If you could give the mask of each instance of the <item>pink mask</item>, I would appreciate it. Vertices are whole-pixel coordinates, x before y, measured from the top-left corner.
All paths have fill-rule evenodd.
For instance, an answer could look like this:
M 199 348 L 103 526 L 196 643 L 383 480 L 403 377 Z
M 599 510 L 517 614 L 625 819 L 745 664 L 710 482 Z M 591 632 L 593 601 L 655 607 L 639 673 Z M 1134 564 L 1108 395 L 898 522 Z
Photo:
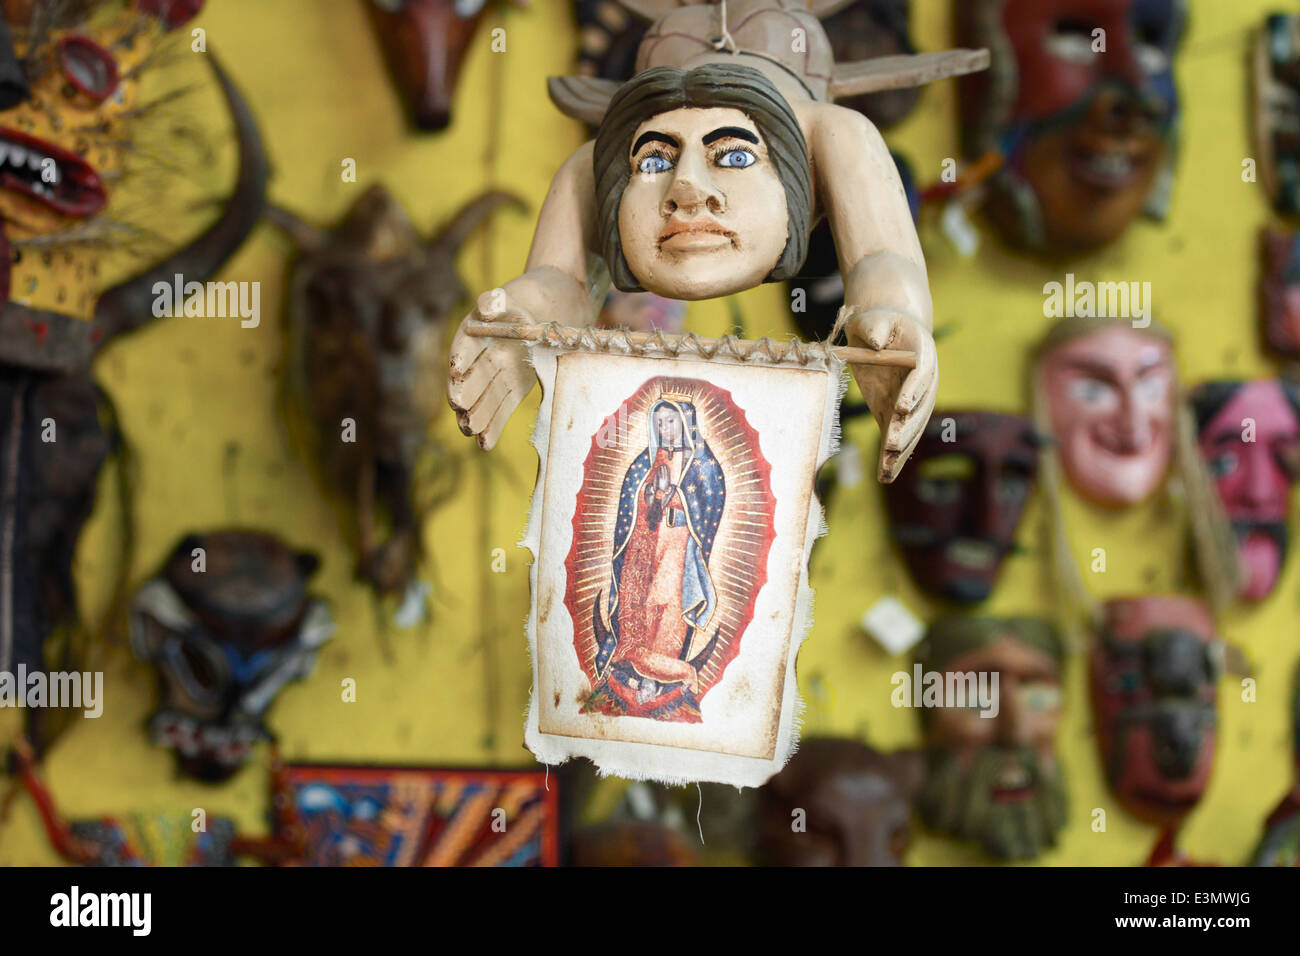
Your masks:
M 1199 446 L 1238 540 L 1238 555 L 1245 577 L 1240 597 L 1248 601 L 1260 601 L 1272 591 L 1279 577 L 1287 546 L 1287 515 L 1290 489 L 1300 457 L 1300 423 L 1297 419 L 1300 397 L 1294 387 L 1275 379 L 1242 382 L 1224 381 L 1205 383 L 1191 395 L 1197 421 Z
M 1160 486 L 1168 471 L 1173 449 L 1175 372 L 1169 342 L 1125 324 L 1104 324 L 1096 330 L 1071 338 L 1047 350 L 1039 363 L 1040 382 L 1065 475 L 1072 487 L 1083 497 L 1104 507 L 1121 508 L 1144 500 Z

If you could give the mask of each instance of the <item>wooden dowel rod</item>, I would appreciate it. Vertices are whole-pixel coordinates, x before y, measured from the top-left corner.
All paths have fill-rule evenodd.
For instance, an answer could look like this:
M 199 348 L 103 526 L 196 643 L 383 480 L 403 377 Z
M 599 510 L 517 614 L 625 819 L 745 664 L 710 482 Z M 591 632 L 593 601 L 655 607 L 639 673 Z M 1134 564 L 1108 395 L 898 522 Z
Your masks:
M 859 347 L 835 346 L 830 349 L 835 356 L 849 364 L 915 368 L 916 354 L 909 350 L 877 350 Z M 545 337 L 547 326 L 531 324 L 469 320 L 464 323 L 463 329 L 470 337 L 489 337 L 525 341 L 537 341 Z M 669 342 L 685 341 L 687 337 L 682 335 L 607 329 L 582 329 L 560 327 L 560 333 L 570 335 L 587 332 L 603 345 L 615 337 L 622 339 L 625 335 L 629 341 L 637 345 L 652 344 L 660 338 Z M 744 355 L 760 347 L 759 343 L 751 340 L 734 340 L 732 344 Z M 700 346 L 711 349 L 724 341 L 717 338 L 695 337 Z M 790 343 L 773 342 L 775 349 L 788 349 Z

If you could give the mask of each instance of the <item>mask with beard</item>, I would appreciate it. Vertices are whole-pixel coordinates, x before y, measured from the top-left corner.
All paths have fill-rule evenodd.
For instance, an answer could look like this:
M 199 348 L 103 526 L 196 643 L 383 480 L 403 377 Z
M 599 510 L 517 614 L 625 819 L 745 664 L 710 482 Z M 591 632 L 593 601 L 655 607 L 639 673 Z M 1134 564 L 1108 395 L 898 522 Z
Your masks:
M 1066 801 L 1064 782 L 1054 749 L 1060 714 L 1063 644 L 1057 631 L 1046 621 L 1030 619 L 981 619 L 953 617 L 937 621 L 918 650 L 917 662 L 925 672 L 944 674 L 998 674 L 996 709 L 986 711 L 947 700 L 942 707 L 922 710 L 926 747 L 926 771 L 916 805 L 927 825 L 936 831 L 965 839 L 978 840 L 987 853 L 999 859 L 1033 859 L 1054 842 L 1065 821 Z

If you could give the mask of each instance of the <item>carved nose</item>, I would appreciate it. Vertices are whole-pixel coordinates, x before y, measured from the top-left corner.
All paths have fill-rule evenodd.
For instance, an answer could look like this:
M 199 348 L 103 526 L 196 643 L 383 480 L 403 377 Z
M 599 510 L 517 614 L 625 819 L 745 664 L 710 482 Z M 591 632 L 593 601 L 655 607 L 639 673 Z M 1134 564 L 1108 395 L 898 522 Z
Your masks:
M 1194 711 L 1181 710 L 1161 715 L 1152 724 L 1153 746 L 1153 755 L 1159 774 L 1167 780 L 1183 780 L 1189 777 L 1197 765 L 1202 743 L 1202 727 Z
M 723 207 L 721 199 L 716 193 L 702 188 L 690 180 L 678 179 L 666 197 L 663 207 L 664 214 L 668 216 L 678 211 L 688 214 L 697 214 L 702 208 L 713 214 L 721 213 Z

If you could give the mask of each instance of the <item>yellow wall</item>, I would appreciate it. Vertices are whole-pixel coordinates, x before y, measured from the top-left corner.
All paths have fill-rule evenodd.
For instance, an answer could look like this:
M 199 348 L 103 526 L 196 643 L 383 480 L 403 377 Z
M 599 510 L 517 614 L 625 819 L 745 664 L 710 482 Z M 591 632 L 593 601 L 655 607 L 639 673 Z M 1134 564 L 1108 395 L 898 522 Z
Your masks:
M 514 549 L 524 526 L 536 457 L 527 442 L 538 396 L 521 408 L 489 461 L 491 505 L 485 510 L 483 462 L 444 414 L 435 432 L 466 457 L 466 479 L 458 496 L 429 520 L 426 538 L 440 576 L 433 624 L 421 631 L 379 633 L 369 592 L 353 582 L 337 519 L 288 443 L 275 403 L 280 337 L 271 313 L 281 293 L 288 248 L 280 236 L 262 228 L 231 262 L 222 279 L 261 280 L 264 321 L 256 330 L 217 320 L 170 318 L 113 347 L 96 368 L 138 456 L 133 581 L 151 574 L 183 532 L 239 522 L 267 529 L 325 558 L 314 587 L 332 600 L 339 628 L 311 680 L 286 688 L 269 717 L 290 760 L 518 765 L 531 759 L 521 745 L 530 674 L 523 631 L 528 596 L 525 552 Z M 258 113 L 273 164 L 272 199 L 322 222 L 335 220 L 370 182 L 385 182 L 424 231 L 494 181 L 540 204 L 554 169 L 581 140 L 581 130 L 549 106 L 543 78 L 568 69 L 575 43 L 565 0 L 536 0 L 530 9 L 504 12 L 508 52 L 493 55 L 485 30 L 465 66 L 452 129 L 436 136 L 408 134 L 358 0 L 211 0 L 199 23 Z M 1259 186 L 1241 183 L 1241 159 L 1249 154 L 1246 57 L 1248 33 L 1275 4 L 1265 0 L 1192 0 L 1192 23 L 1178 62 L 1184 133 L 1171 216 L 1164 225 L 1141 222 L 1117 245 L 1071 268 L 1080 279 L 1151 281 L 1157 317 L 1180 332 L 1180 361 L 1187 379 L 1275 374 L 1255 343 L 1256 231 L 1270 216 Z M 885 750 L 919 743 L 914 713 L 891 708 L 889 676 L 906 662 L 883 653 L 856 626 L 861 613 L 881 594 L 895 593 L 920 615 L 931 613 L 888 548 L 876 487 L 841 490 L 814 558 L 816 624 L 798 662 L 808 733 L 857 734 Z M 1300 590 L 1300 562 L 1293 558 L 1272 598 L 1223 622 L 1225 635 L 1245 647 L 1259 674 L 1258 703 L 1244 703 L 1232 679 L 1221 684 L 1221 750 L 1211 789 L 1185 829 L 1183 845 L 1196 858 L 1242 863 L 1292 776 L 1287 708 L 1298 643 L 1292 625 Z M 118 647 L 108 654 L 105 712 L 66 735 L 45 766 L 50 786 L 69 817 L 155 808 L 232 815 L 251 833 L 263 830 L 265 753 L 224 788 L 176 779 L 168 752 L 149 746 L 141 727 L 154 699 L 150 675 Z M 987 238 L 976 258 L 962 261 L 928 220 L 922 227 L 939 325 L 956 327 L 940 343 L 940 406 L 1023 410 L 1023 357 L 1045 327 L 1041 288 L 1064 272 L 1016 259 Z M 1137 864 L 1148 854 L 1155 832 L 1127 818 L 1107 792 L 1090 733 L 1083 660 L 1070 660 L 1060 745 L 1071 801 L 1068 825 L 1048 864 Z M 1102 596 L 1178 587 L 1181 565 L 1176 511 L 1159 502 L 1115 519 L 1067 497 L 1067 517 L 1077 553 L 1105 546 L 1110 570 L 1088 582 Z M 926 183 L 936 180 L 942 158 L 956 155 L 955 86 L 944 82 L 927 89 L 915 114 L 888 137 Z M 462 275 L 476 292 L 516 275 L 526 255 L 532 220 L 506 212 L 461 256 Z M 81 548 L 77 576 L 90 617 L 101 611 L 121 532 L 110 472 Z M 1026 553 L 1009 560 L 987 614 L 1049 612 L 1036 530 L 1042 513 L 1035 503 L 1021 528 Z M 55 863 L 25 797 L 0 829 L 0 864 Z M 770 286 L 739 296 L 750 334 L 790 334 L 782 288 Z M 913 0 L 915 40 L 925 50 L 948 44 L 948 2 Z M 920 835 L 908 859 L 914 865 L 977 862 L 975 852 Z M 730 322 L 723 302 L 692 304 L 689 326 L 716 335 Z M 494 75 L 503 82 L 495 178 L 489 167 Z M 859 420 L 845 436 L 874 452 L 875 425 Z M 356 158 L 359 183 L 341 182 L 342 158 Z M 1108 810 L 1108 832 L 1092 833 L 1090 809 Z M 358 702 L 341 702 L 340 681 L 356 678 Z M 489 572 L 493 548 L 508 552 L 506 573 Z M 239 448 L 230 481 L 221 468 L 231 444 Z M 0 713 L 0 732 L 16 725 L 14 712 Z M 229 182 L 213 172 L 208 195 Z

